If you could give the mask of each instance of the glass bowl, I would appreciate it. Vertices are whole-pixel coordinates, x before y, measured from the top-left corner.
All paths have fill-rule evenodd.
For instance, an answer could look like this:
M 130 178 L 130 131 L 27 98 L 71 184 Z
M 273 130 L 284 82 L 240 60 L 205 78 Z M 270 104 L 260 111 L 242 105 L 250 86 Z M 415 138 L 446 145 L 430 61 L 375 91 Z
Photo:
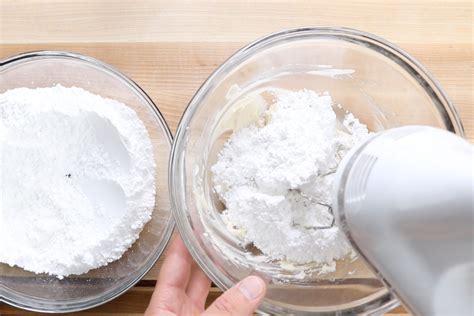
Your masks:
M 52 86 L 58 84 L 67 87 L 80 87 L 93 93 L 120 101 L 133 109 L 144 123 L 151 138 L 156 166 L 156 198 L 152 218 L 145 226 L 138 239 L 124 254 L 120 259 L 106 266 L 92 270 L 85 274 L 67 277 L 62 280 L 48 275 L 31 273 L 17 267 L 11 267 L 5 264 L 0 264 L 0 301 L 28 310 L 47 312 L 69 312 L 91 308 L 109 301 L 128 290 L 144 276 L 156 262 L 164 249 L 172 233 L 174 222 L 171 214 L 167 182 L 168 170 L 168 161 L 172 140 L 172 135 L 162 115 L 152 101 L 138 85 L 113 68 L 92 58 L 67 52 L 41 51 L 18 55 L 0 62 L 0 92 L 19 87 L 35 88 Z
M 265 108 L 248 101 L 248 96 L 269 87 L 276 87 L 295 90 L 306 89 L 330 93 L 335 104 L 340 104 L 363 122 L 374 132 L 397 126 L 415 124 L 435 126 L 463 135 L 463 129 L 456 111 L 439 85 L 421 65 L 404 51 L 376 36 L 355 30 L 340 28 L 307 28 L 279 32 L 256 41 L 238 51 L 219 67 L 199 89 L 189 104 L 178 127 L 171 155 L 170 180 L 171 203 L 178 228 L 193 257 L 214 282 L 224 291 L 249 274 L 258 274 L 269 281 L 268 291 L 260 308 L 262 312 L 278 314 L 326 314 L 381 313 L 399 305 L 397 300 L 360 258 L 338 260 L 336 272 L 323 274 L 314 273 L 301 280 L 295 277 L 291 268 L 257 260 L 248 254 L 256 250 L 243 248 L 236 237 L 228 231 L 219 215 L 223 208 L 213 191 L 210 170 L 222 145 L 234 131 L 255 121 Z

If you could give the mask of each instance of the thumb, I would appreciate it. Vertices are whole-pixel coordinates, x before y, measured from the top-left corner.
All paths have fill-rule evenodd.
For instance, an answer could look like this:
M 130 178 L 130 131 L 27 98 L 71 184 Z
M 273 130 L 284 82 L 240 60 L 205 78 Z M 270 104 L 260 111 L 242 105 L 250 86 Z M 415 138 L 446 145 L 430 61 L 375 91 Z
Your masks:
M 252 315 L 255 311 L 264 297 L 266 290 L 266 284 L 262 279 L 256 276 L 249 276 L 225 292 L 218 298 L 213 303 L 203 314 L 203 316 L 218 315 Z

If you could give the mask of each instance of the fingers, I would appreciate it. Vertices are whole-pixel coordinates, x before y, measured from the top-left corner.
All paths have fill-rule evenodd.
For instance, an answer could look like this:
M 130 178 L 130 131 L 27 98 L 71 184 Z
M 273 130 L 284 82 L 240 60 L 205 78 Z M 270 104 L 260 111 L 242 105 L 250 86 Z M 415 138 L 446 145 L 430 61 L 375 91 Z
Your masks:
M 193 261 L 182 240 L 178 235 L 173 240 L 169 249 L 162 267 L 161 266 L 158 282 L 159 286 L 163 285 L 164 286 L 176 287 L 185 290 L 187 286 L 190 277 Z
M 184 244 L 178 235 L 173 240 L 167 252 L 165 260 L 161 268 L 157 284 L 153 293 L 152 298 L 146 312 L 146 315 L 157 314 L 164 315 L 168 312 L 176 314 L 179 314 L 185 304 L 186 297 L 185 290 L 189 281 L 191 272 L 192 260 Z
M 204 273 L 193 261 L 180 237 L 176 236 L 171 244 L 160 272 L 159 279 L 146 314 L 166 315 L 195 314 L 203 311 L 205 302 L 210 286 L 210 281 Z M 256 276 L 251 276 L 246 278 L 220 296 L 202 315 L 250 315 L 255 311 L 265 295 L 266 286 L 263 280 Z
M 193 302 L 196 307 L 202 312 L 204 311 L 206 299 L 208 295 L 211 283 L 211 282 L 205 273 L 200 269 L 198 265 L 194 263 L 194 264 L 191 270 L 191 276 L 186 293 Z
M 227 291 L 218 298 L 202 315 L 237 315 L 239 316 L 252 315 L 255 311 L 265 296 L 266 288 L 265 282 L 260 278 L 256 276 L 249 276 Z

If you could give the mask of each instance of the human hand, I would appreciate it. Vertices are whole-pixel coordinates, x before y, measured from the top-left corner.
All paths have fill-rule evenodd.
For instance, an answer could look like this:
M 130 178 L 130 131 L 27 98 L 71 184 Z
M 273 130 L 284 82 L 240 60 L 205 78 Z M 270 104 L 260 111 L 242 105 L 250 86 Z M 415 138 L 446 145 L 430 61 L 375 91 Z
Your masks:
M 224 293 L 205 310 L 205 302 L 210 288 L 211 282 L 204 273 L 193 260 L 180 237 L 177 236 L 172 242 L 160 271 L 158 282 L 149 305 L 144 316 L 200 315 L 204 316 L 215 315 L 223 316 L 226 315 L 251 315 L 255 311 L 265 295 L 266 285 L 262 279 L 256 276 L 249 276 Z

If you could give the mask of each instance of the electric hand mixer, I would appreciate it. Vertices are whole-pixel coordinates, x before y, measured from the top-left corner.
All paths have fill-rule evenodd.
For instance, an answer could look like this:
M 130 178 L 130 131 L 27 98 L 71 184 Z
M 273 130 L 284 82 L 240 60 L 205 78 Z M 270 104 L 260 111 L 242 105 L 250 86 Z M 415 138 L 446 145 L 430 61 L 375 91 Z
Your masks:
M 473 147 L 464 139 L 446 131 L 425 126 L 408 126 L 388 130 L 378 133 L 348 153 L 341 162 L 338 168 L 335 185 L 337 190 L 333 205 L 336 222 L 345 233 L 353 246 L 367 262 L 386 285 L 413 313 L 420 315 L 474 315 L 473 301 L 474 268 L 473 175 Z

